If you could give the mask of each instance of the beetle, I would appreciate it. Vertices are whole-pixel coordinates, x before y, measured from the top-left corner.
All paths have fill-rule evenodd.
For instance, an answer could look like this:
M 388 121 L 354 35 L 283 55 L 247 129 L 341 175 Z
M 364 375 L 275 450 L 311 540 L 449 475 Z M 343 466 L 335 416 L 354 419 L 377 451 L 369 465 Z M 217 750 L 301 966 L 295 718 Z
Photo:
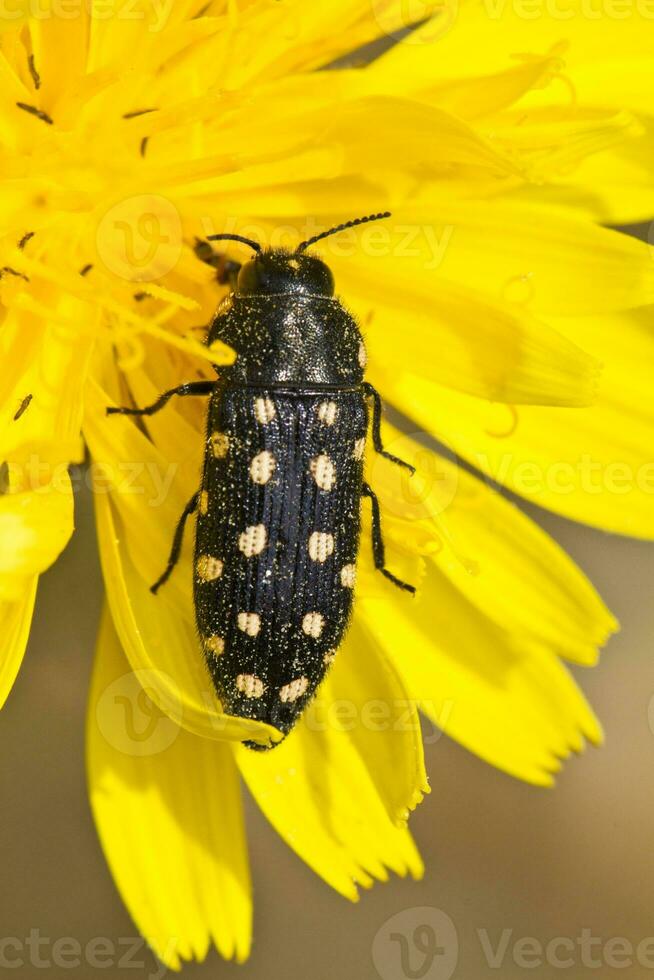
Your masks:
M 386 568 L 378 499 L 363 476 L 363 460 L 370 420 L 374 450 L 413 473 L 413 467 L 384 450 L 380 429 L 382 405 L 378 392 L 364 379 L 365 347 L 357 323 L 334 294 L 334 278 L 327 264 L 305 250 L 315 243 L 346 228 L 391 216 L 385 212 L 346 222 L 302 242 L 295 250 L 263 249 L 259 243 L 235 234 L 211 235 L 208 239 L 239 241 L 253 249 L 255 257 L 241 266 L 234 291 L 221 302 L 208 329 L 207 345 L 219 340 L 236 350 L 235 364 L 220 370 L 217 380 L 188 382 L 166 392 L 146 408 L 110 407 L 107 412 L 148 416 L 160 410 L 174 396 L 209 395 L 202 482 L 185 507 L 177 526 L 167 567 L 151 588 L 156 594 L 179 560 L 186 520 L 198 510 L 194 560 L 194 601 L 197 629 L 210 675 L 224 710 L 233 715 L 266 722 L 288 735 L 333 661 L 351 616 L 360 532 L 360 509 L 363 498 L 371 500 L 374 566 L 399 588 L 413 594 L 416 590 Z

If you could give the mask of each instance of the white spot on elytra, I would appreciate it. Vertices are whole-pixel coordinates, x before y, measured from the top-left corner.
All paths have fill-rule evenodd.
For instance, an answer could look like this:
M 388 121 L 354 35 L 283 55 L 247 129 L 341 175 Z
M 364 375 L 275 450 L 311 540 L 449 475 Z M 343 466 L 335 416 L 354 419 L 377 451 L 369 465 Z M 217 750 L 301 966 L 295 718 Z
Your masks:
M 206 650 L 212 653 L 216 656 L 220 656 L 224 651 L 225 644 L 223 638 L 216 634 L 214 634 L 204 638 L 204 645 Z
M 323 658 L 323 662 L 327 667 L 334 661 L 336 653 L 335 649 L 331 649 L 324 654 Z
M 365 346 L 362 341 L 359 345 L 358 356 L 358 360 L 359 364 L 362 369 L 366 367 L 367 361 L 367 354 Z
M 359 462 L 363 457 L 365 449 L 365 436 L 356 440 L 354 444 L 353 451 L 353 457 Z
M 328 455 L 322 454 L 313 458 L 310 463 L 310 470 L 315 481 L 318 487 L 326 491 L 330 491 L 335 484 L 336 478 L 335 465 Z
M 204 516 L 208 513 L 209 501 L 209 496 L 207 492 L 203 490 L 200 494 L 199 501 L 199 508 L 200 514 Z
M 305 615 L 303 619 L 302 626 L 304 633 L 313 638 L 317 638 L 321 635 L 324 625 L 324 618 L 321 613 L 311 612 Z
M 338 405 L 333 401 L 327 401 L 320 403 L 317 407 L 317 414 L 320 421 L 324 424 L 330 426 L 334 424 L 338 413 Z
M 263 485 L 267 483 L 273 474 L 276 467 L 276 462 L 275 458 L 271 452 L 264 450 L 255 456 L 251 461 L 249 470 L 252 481 L 258 484 Z
M 218 459 L 224 458 L 226 456 L 229 449 L 229 438 L 227 434 L 219 431 L 215 431 L 210 435 L 210 440 L 214 457 Z
M 349 588 L 353 588 L 356 580 L 356 570 L 354 564 L 347 564 L 342 567 L 340 574 L 340 579 L 342 586 Z
M 254 675 L 244 674 L 239 674 L 236 678 L 236 688 L 247 698 L 259 698 L 263 695 L 265 688 L 262 680 Z
M 273 420 L 276 415 L 276 411 L 274 403 L 271 399 L 259 397 L 260 398 L 255 399 L 254 405 L 255 419 L 261 424 L 266 424 Z
M 280 700 L 283 702 L 294 702 L 305 693 L 309 685 L 309 680 L 306 676 L 301 676 L 280 688 L 279 693 Z
M 265 548 L 267 541 L 267 531 L 263 523 L 255 526 L 249 526 L 245 531 L 240 534 L 239 539 L 238 546 L 242 553 L 247 557 L 251 557 L 260 553 Z
M 254 637 L 259 633 L 261 625 L 261 620 L 259 615 L 254 612 L 239 612 L 237 619 L 237 624 L 239 629 L 248 635 Z
M 222 575 L 224 565 L 223 561 L 215 557 L 208 555 L 200 555 L 196 562 L 196 571 L 198 576 L 201 580 L 206 582 L 215 580 Z
M 332 555 L 334 550 L 334 536 L 330 533 L 316 531 L 310 535 L 308 543 L 308 548 L 310 556 L 313 560 L 322 563 L 326 561 L 328 557 Z

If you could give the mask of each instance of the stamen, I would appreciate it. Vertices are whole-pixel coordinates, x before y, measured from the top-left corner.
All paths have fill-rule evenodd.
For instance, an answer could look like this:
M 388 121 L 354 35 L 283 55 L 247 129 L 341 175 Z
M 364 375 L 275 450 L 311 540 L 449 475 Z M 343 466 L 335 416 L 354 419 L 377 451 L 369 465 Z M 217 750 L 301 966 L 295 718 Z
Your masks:
M 28 276 L 23 273 L 12 268 L 13 267 L 5 266 L 0 270 L 0 279 L 4 277 L 5 274 L 9 274 L 21 278 L 27 282 L 30 281 Z
M 35 66 L 34 54 L 32 52 L 28 57 L 28 67 L 36 90 L 40 89 L 41 83 L 40 76 Z
M 140 316 L 132 306 L 125 306 L 110 293 L 98 295 L 90 284 L 80 283 L 80 277 L 56 268 L 52 265 L 24 255 L 23 262 L 34 277 L 57 285 L 76 297 L 101 309 L 107 314 L 112 314 L 131 327 L 134 332 L 148 335 L 172 348 L 216 365 L 233 365 L 236 356 L 234 350 L 218 340 L 210 347 L 191 338 L 182 336 L 172 330 L 165 329 L 154 319 Z M 153 297 L 164 300 L 166 304 L 161 314 L 171 316 L 176 314 L 179 308 L 190 310 L 198 309 L 200 305 L 196 301 L 150 282 L 147 290 Z M 26 308 L 30 305 L 41 316 L 59 322 L 62 318 L 34 301 L 26 291 L 12 301 Z M 79 332 L 80 326 L 79 321 L 70 322 Z
M 123 114 L 122 118 L 126 120 L 134 118 L 146 114 L 158 111 L 156 107 L 147 108 L 136 110 Z
M 44 111 L 33 105 L 17 101 L 16 106 L 43 121 L 49 125 L 53 125 L 53 119 Z

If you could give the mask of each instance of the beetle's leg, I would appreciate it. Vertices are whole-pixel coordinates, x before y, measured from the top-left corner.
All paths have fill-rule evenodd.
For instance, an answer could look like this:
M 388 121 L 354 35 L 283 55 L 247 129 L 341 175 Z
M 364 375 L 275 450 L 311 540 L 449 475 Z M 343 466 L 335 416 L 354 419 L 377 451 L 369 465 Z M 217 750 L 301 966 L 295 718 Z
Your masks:
M 372 543 L 375 568 L 378 570 L 398 587 L 414 595 L 416 591 L 415 587 L 399 579 L 385 567 L 385 549 L 382 534 L 379 502 L 376 495 L 368 483 L 363 482 L 362 495 L 370 498 L 372 509 Z
M 197 381 L 183 384 L 162 394 L 153 404 L 143 408 L 119 407 L 107 407 L 106 414 L 144 415 L 153 415 L 166 405 L 170 398 L 175 395 L 184 396 L 196 395 L 195 396 L 211 394 L 215 386 L 215 381 Z
M 387 459 L 409 470 L 412 475 L 415 473 L 415 469 L 412 465 L 388 452 L 384 450 L 381 435 L 381 423 L 382 407 L 381 398 L 377 390 L 368 382 L 364 382 L 363 387 L 367 395 L 373 399 L 373 408 L 372 431 L 374 447 L 376 451 Z
M 165 583 L 169 577 L 178 561 L 180 556 L 185 526 L 187 518 L 196 510 L 199 499 L 199 492 L 196 492 L 187 503 L 175 529 L 173 543 L 168 561 L 165 570 L 157 581 L 150 587 L 150 591 L 154 594 L 156 594 L 161 585 Z

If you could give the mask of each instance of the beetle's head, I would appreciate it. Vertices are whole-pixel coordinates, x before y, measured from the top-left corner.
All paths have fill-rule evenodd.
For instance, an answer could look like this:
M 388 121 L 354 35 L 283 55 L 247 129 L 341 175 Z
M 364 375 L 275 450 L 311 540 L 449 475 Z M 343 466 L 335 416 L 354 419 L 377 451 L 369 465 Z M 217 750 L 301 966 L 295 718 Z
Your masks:
M 265 250 L 257 253 L 255 257 L 241 267 L 237 282 L 237 291 L 240 295 L 265 294 L 285 294 L 316 295 L 330 297 L 334 295 L 334 277 L 326 264 L 315 256 L 303 253 L 291 253 L 281 250 Z
M 306 249 L 318 241 L 347 228 L 391 216 L 389 211 L 349 221 L 321 233 L 301 243 L 294 252 L 281 249 L 264 250 L 259 243 L 236 234 L 220 234 L 207 236 L 209 240 L 228 240 L 237 241 L 247 245 L 255 251 L 255 257 L 241 267 L 237 281 L 237 291 L 239 295 L 262 295 L 287 294 L 322 296 L 330 297 L 334 295 L 334 278 L 328 266 L 316 256 L 306 254 Z

